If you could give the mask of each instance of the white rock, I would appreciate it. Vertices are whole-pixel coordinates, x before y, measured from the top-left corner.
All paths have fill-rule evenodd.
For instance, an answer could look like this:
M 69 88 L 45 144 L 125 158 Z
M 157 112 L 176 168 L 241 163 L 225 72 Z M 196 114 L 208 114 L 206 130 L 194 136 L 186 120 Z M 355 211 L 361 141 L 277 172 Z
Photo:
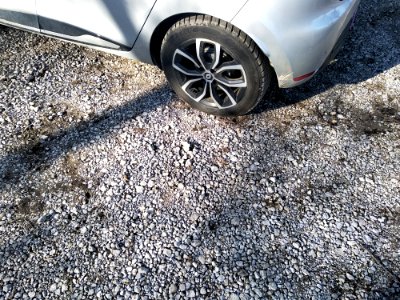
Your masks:
M 188 153 L 193 152 L 189 149 L 191 149 L 191 145 L 190 144 L 186 142 L 182 142 L 182 147 L 185 152 Z
M 137 193 L 141 194 L 142 193 L 144 192 L 144 187 L 142 186 L 136 186 L 135 188 Z
M 277 286 L 275 282 L 270 282 L 268 285 L 269 290 L 274 291 L 278 290 L 277 289 Z
M 175 284 L 171 284 L 169 287 L 169 294 L 175 294 L 177 291 L 178 290 L 176 285 Z
M 215 166 L 211 166 L 211 170 L 212 172 L 216 172 L 220 169 L 218 167 L 214 165 Z
M 56 285 L 55 283 L 51 285 L 49 289 L 50 292 L 55 292 L 57 288 L 57 283 Z
M 240 300 L 239 296 L 233 293 L 229 296 L 229 300 Z

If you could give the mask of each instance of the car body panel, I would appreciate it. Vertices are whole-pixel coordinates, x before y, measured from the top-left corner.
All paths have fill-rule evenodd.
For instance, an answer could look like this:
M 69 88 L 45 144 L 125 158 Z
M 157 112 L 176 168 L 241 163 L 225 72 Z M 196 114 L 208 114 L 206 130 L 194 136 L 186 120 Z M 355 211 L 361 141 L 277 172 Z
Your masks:
M 265 1 L 249 0 L 237 16 L 233 19 L 231 23 L 247 33 L 257 44 L 268 57 L 276 72 L 280 87 L 292 87 L 300 84 L 310 79 L 312 74 L 316 73 L 329 56 L 339 38 L 354 15 L 360 0 L 305 0 Z M 306 75 L 303 80 L 294 80 L 297 78 L 301 78 Z
M 0 22 L 7 25 L 15 27 L 19 27 L 23 29 L 26 29 L 34 31 L 39 31 L 38 22 L 36 12 L 35 0 L 0 0 Z
M 70 35 L 70 39 L 93 45 L 115 48 L 123 47 L 131 49 L 141 29 L 156 0 L 55 0 L 36 0 L 38 18 L 42 33 L 46 33 L 64 38 Z M 78 34 L 80 29 L 82 34 Z

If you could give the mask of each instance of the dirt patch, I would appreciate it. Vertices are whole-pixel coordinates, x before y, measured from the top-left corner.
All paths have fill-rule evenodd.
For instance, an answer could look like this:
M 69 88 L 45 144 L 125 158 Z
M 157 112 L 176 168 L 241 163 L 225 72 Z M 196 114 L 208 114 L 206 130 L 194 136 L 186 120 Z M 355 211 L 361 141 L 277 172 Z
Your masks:
M 41 201 L 39 197 L 35 196 L 33 197 L 28 197 L 21 200 L 17 205 L 17 213 L 23 214 L 24 215 L 28 215 L 40 213 L 44 211 L 45 209 L 45 202 Z
M 23 140 L 25 145 L 39 143 L 46 140 L 48 138 L 56 136 L 59 131 L 69 127 L 72 123 L 80 121 L 84 119 L 85 115 L 82 111 L 65 101 L 66 102 L 59 102 L 56 104 L 52 104 L 45 108 L 40 109 L 35 119 L 30 119 L 26 127 L 24 128 L 16 134 L 19 141 Z
M 394 131 L 394 125 L 400 125 L 400 111 L 398 105 L 393 104 L 392 106 L 388 106 L 384 104 L 378 102 L 373 104 L 373 111 L 367 111 L 353 108 L 351 112 L 351 122 L 355 131 L 361 134 L 371 135 L 382 134 Z
M 51 192 L 60 192 L 58 191 L 68 192 L 72 190 L 78 190 L 79 196 L 76 202 L 80 202 L 88 203 L 93 196 L 93 192 L 89 189 L 84 177 L 80 175 L 80 163 L 72 154 L 67 154 L 63 160 L 62 165 L 62 169 L 69 180 L 59 183 L 53 188 L 52 188 Z

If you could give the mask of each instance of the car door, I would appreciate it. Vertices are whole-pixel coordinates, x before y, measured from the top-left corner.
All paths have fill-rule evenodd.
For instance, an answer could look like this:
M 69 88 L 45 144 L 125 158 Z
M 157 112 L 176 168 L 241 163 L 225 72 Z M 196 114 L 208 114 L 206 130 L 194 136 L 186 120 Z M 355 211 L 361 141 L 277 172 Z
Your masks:
M 91 45 L 114 49 L 119 49 L 126 50 L 132 47 L 156 0 L 36 0 L 39 24 L 42 33 Z
M 36 13 L 35 0 L 0 0 L 0 23 L 16 27 L 37 31 L 39 30 L 38 26 L 38 22 Z

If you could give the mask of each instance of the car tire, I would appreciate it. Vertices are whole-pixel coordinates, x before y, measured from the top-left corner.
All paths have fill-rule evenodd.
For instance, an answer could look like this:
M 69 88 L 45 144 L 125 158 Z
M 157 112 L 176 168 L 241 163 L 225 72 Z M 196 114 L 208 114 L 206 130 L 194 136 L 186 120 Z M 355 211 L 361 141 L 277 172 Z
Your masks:
M 210 16 L 202 15 L 197 15 L 182 19 L 171 27 L 165 36 L 161 48 L 161 59 L 162 67 L 171 86 L 180 98 L 184 99 L 187 103 L 196 109 L 210 114 L 226 116 L 244 115 L 253 109 L 263 98 L 271 82 L 271 68 L 267 59 L 251 39 L 251 38 L 237 28 L 226 22 Z

